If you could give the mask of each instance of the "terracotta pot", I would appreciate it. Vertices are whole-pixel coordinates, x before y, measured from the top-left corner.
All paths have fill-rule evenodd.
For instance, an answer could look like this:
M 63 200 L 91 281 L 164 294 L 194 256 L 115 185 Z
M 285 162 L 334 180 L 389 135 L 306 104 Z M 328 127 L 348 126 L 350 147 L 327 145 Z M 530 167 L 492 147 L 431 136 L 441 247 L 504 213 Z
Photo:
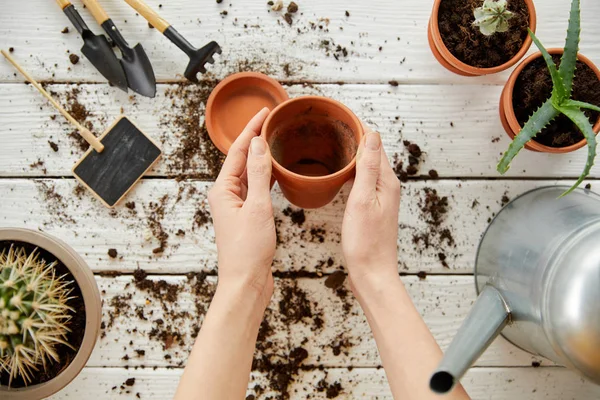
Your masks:
M 0 241 L 14 241 L 23 242 L 33 245 L 50 253 L 58 259 L 69 269 L 82 293 L 86 314 L 86 326 L 83 341 L 75 357 L 71 362 L 61 373 L 51 380 L 40 384 L 19 388 L 9 388 L 0 385 L 0 398 L 4 400 L 37 400 L 45 398 L 57 392 L 69 384 L 81 371 L 89 359 L 99 334 L 102 314 L 100 294 L 92 272 L 83 259 L 72 249 L 61 241 L 47 234 L 31 230 L 15 228 L 1 228 L 0 233 Z
M 212 141 L 219 150 L 226 155 L 231 145 L 239 135 L 253 116 L 266 106 L 272 110 L 281 103 L 289 99 L 287 92 L 277 81 L 263 74 L 254 72 L 243 72 L 229 76 L 220 82 L 211 93 L 206 105 L 206 127 Z
M 500 118 L 503 126 L 508 136 L 512 139 L 520 132 L 521 126 L 516 118 L 513 106 L 513 93 L 515 84 L 518 77 L 525 67 L 537 58 L 541 57 L 541 53 L 537 52 L 527 58 L 513 71 L 503 89 L 500 100 Z M 579 149 L 588 143 L 585 139 L 571 146 L 561 147 L 552 147 L 541 144 L 533 140 L 529 141 L 524 147 L 533 151 L 551 153 L 568 153 Z M 583 62 L 592 69 L 600 81 L 600 70 L 593 63 L 590 59 L 578 53 L 578 60 Z M 553 55 L 563 53 L 563 48 L 552 48 L 547 51 Z M 600 118 L 593 127 L 595 133 L 600 132 Z
M 319 208 L 331 202 L 345 182 L 354 176 L 356 161 L 356 151 L 364 132 L 361 122 L 346 106 L 332 99 L 316 96 L 306 96 L 287 101 L 276 107 L 267 118 L 262 129 L 262 135 L 270 146 L 273 159 L 273 173 L 287 199 L 296 206 L 303 208 Z
M 526 53 L 529 49 L 532 43 L 531 37 L 527 36 L 520 51 L 512 58 L 507 62 L 499 66 L 488 68 L 479 68 L 466 64 L 455 57 L 446 47 L 442 39 L 438 23 L 438 16 L 440 4 L 443 0 L 435 0 L 428 26 L 428 39 L 429 45 L 434 56 L 442 66 L 454 73 L 465 76 L 477 76 L 497 73 L 505 70 L 516 64 Z M 528 8 L 530 17 L 529 27 L 534 33 L 536 30 L 536 21 L 537 21 L 535 8 L 532 0 L 524 0 Z

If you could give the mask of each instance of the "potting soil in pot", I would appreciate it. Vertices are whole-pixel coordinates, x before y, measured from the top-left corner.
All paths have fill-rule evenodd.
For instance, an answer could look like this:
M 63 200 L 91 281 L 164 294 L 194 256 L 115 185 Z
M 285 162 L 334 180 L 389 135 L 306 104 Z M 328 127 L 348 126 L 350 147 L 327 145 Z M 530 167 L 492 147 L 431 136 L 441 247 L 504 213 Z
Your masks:
M 335 173 L 348 165 L 357 153 L 357 144 L 353 131 L 344 123 L 326 116 L 314 115 L 302 115 L 282 126 L 272 135 L 269 145 L 273 156 L 277 162 L 290 171 L 304 176 L 323 176 Z
M 513 95 L 513 105 L 516 118 L 522 127 L 533 113 L 551 96 L 552 88 L 552 80 L 546 64 L 540 56 L 525 67 L 516 80 Z M 560 115 L 548 126 L 539 133 L 534 139 L 538 143 L 552 147 L 564 147 L 576 144 L 584 139 L 583 135 L 573 123 L 565 115 Z M 587 102 L 595 105 L 600 106 L 600 82 L 593 70 L 581 61 L 577 61 L 572 98 L 576 100 Z M 584 110 L 592 125 L 598 121 L 600 113 L 588 110 Z M 559 67 L 561 55 L 552 55 L 554 61 Z
M 75 357 L 83 341 L 86 323 L 86 313 L 82 293 L 73 276 L 65 265 L 59 259 L 55 268 L 56 276 L 64 276 L 64 281 L 73 281 L 72 290 L 67 305 L 74 309 L 71 320 L 66 324 L 71 331 L 66 337 L 67 341 L 73 348 L 65 345 L 59 345 L 54 348 L 60 358 L 60 362 L 56 362 L 52 359 L 46 360 L 46 368 L 44 369 L 42 365 L 38 365 L 38 370 L 31 373 L 31 380 L 26 386 L 24 380 L 20 377 L 13 379 L 11 383 L 11 388 L 17 388 L 39 384 L 49 381 L 59 375 L 71 362 Z M 8 241 L 0 241 L 0 253 L 9 249 L 11 245 L 24 248 L 27 252 L 27 254 L 31 254 L 37 247 L 27 243 Z M 37 253 L 39 254 L 39 258 L 45 260 L 48 265 L 58 259 L 50 253 L 41 248 L 37 248 Z M 8 386 L 9 379 L 9 375 L 5 370 L 0 370 L 0 386 Z
M 514 57 L 522 47 L 528 34 L 527 29 L 529 25 L 529 12 L 524 0 L 508 0 L 508 10 L 513 12 L 513 16 L 509 21 L 509 30 L 505 32 L 498 32 L 490 36 L 483 35 L 477 27 L 473 25 L 475 18 L 473 13 L 476 8 L 482 6 L 484 0 L 442 0 L 439 7 L 438 22 L 440 33 L 445 46 L 455 57 L 464 63 L 477 68 L 491 68 L 504 64 Z

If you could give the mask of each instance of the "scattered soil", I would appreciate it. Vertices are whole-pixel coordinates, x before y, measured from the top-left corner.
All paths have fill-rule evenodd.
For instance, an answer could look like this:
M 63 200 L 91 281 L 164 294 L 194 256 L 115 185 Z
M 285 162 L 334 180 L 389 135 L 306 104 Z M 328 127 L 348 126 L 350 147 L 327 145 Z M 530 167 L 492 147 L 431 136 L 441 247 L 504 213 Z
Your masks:
M 147 217 L 147 224 L 153 235 L 159 242 L 159 246 L 152 250 L 152 254 L 162 254 L 167 247 L 169 235 L 164 229 L 162 225 L 162 221 L 164 218 L 166 205 L 167 205 L 169 197 L 168 195 L 164 195 L 158 202 L 150 202 L 148 206 Z
M 283 214 L 286 216 L 290 217 L 292 224 L 301 227 L 304 223 L 306 219 L 304 210 L 300 209 L 295 211 L 291 207 L 287 207 L 287 208 L 283 210 Z
M 552 88 L 552 83 L 549 71 L 544 60 L 540 57 L 529 64 L 518 76 L 513 93 L 513 106 L 517 120 L 523 126 L 534 112 L 551 96 Z M 583 135 L 573 123 L 565 115 L 560 115 L 548 126 L 539 133 L 534 139 L 538 143 L 552 147 L 563 147 L 575 144 L 584 139 Z M 579 60 L 576 65 L 576 72 L 573 84 L 573 90 L 572 99 L 585 102 L 600 106 L 600 81 L 592 69 Z M 584 110 L 591 124 L 595 124 L 600 117 L 600 113 L 594 111 Z M 560 55 L 553 55 L 552 57 L 557 66 L 560 66 Z
M 60 32 L 64 34 L 65 34 L 69 33 L 69 29 L 70 28 L 66 27 Z
M 56 143 L 52 141 L 48 141 L 49 146 L 51 147 L 54 152 L 58 152 L 59 148 L 57 144 Z
M 287 8 L 288 13 L 296 13 L 298 10 L 299 9 L 298 5 L 294 2 L 290 2 Z
M 432 249 L 437 252 L 438 259 L 444 268 L 449 268 L 447 261 L 446 251 L 448 247 L 456 247 L 455 242 L 450 229 L 445 224 L 446 217 L 449 206 L 448 197 L 439 195 L 435 189 L 428 188 L 424 188 L 422 192 L 422 196 L 419 201 L 419 206 L 421 214 L 421 218 L 426 222 L 427 228 L 423 231 L 414 233 L 412 238 L 413 244 L 419 248 L 421 252 L 426 249 Z
M 394 87 L 398 87 L 399 86 L 399 82 L 395 80 L 391 80 L 390 82 L 389 80 L 389 84 Z
M 69 55 L 69 59 L 71 63 L 71 64 L 76 65 L 74 64 L 78 64 L 80 57 L 77 55 L 72 53 Z
M 114 259 L 118 257 L 118 253 L 116 249 L 112 248 L 108 250 L 108 253 L 109 257 Z
M 82 343 L 85 332 L 86 320 L 85 306 L 82 293 L 73 276 L 69 270 L 63 263 L 50 253 L 43 249 L 37 248 L 41 258 L 45 260 L 47 264 L 58 261 L 54 269 L 57 276 L 64 276 L 63 280 L 73 282 L 70 286 L 72 287 L 71 298 L 66 304 L 75 310 L 69 313 L 71 317 L 67 324 L 71 331 L 66 336 L 66 342 L 70 344 L 74 349 L 65 345 L 58 345 L 53 348 L 60 356 L 60 361 L 56 362 L 51 359 L 46 361 L 46 368 L 40 366 L 38 371 L 32 374 L 32 381 L 28 385 L 33 385 L 43 383 L 52 379 L 61 373 L 72 361 L 75 357 Z M 33 252 L 36 247 L 27 243 L 2 241 L 0 243 L 0 252 L 9 248 L 11 244 L 25 248 L 28 253 Z M 9 376 L 4 370 L 0 370 L 0 385 L 8 386 Z M 11 387 L 16 388 L 26 386 L 22 378 L 20 377 L 12 381 Z
M 482 5 L 482 0 L 443 0 L 440 5 L 438 19 L 439 28 L 444 44 L 453 55 L 461 61 L 469 65 L 480 68 L 490 68 L 504 64 L 514 57 L 522 47 L 528 34 L 527 29 L 529 25 L 529 13 L 524 0 L 512 0 L 508 2 L 508 9 L 513 12 L 513 16 L 509 21 L 509 31 L 502 33 L 498 32 L 490 36 L 483 35 L 477 27 L 473 25 L 474 19 L 473 11 Z
M 419 168 L 422 158 L 423 153 L 420 146 L 407 140 L 403 140 L 403 144 L 406 150 L 409 154 L 408 159 L 408 165 L 405 169 L 405 162 L 401 160 L 398 154 L 394 154 L 393 159 L 393 168 L 398 178 L 402 182 L 407 182 L 409 176 L 413 176 L 419 174 Z
M 337 398 L 343 391 L 341 384 L 337 381 L 330 385 L 324 378 L 323 380 L 319 381 L 316 388 L 318 392 L 325 392 L 327 398 L 330 399 Z
M 209 82 L 205 81 L 198 84 L 181 84 L 166 90 L 165 96 L 171 100 L 171 109 L 162 116 L 161 125 L 165 131 L 161 139 L 163 143 L 172 141 L 173 133 L 178 138 L 176 147 L 165 154 L 165 162 L 169 174 L 178 179 L 190 178 L 215 180 L 219 173 L 225 157 L 213 144 L 208 135 L 205 124 L 201 123 L 206 103 L 211 92 L 217 82 Z

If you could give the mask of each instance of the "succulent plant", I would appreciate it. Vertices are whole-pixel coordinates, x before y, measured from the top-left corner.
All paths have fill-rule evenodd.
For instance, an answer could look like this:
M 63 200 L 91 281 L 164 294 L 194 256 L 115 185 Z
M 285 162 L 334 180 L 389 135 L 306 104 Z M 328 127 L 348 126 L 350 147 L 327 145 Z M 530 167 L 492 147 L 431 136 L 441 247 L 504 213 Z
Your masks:
M 497 32 L 506 32 L 509 28 L 508 20 L 513 17 L 513 13 L 507 9 L 507 0 L 485 0 L 482 6 L 475 9 L 474 14 L 475 20 L 472 24 L 478 27 L 483 35 L 490 36 Z
M 552 79 L 553 87 L 551 96 L 529 119 L 515 138 L 497 166 L 498 173 L 504 174 L 509 168 L 511 162 L 521 149 L 543 129 L 553 121 L 558 115 L 563 114 L 571 120 L 584 136 L 587 141 L 588 151 L 587 161 L 583 171 L 576 183 L 561 196 L 567 195 L 580 185 L 588 175 L 594 163 L 597 143 L 595 133 L 592 125 L 582 109 L 587 109 L 600 112 L 600 107 L 571 99 L 573 82 L 576 66 L 577 56 L 581 30 L 580 25 L 580 0 L 572 0 L 569 23 L 564 51 L 558 69 L 550 55 L 533 32 L 529 29 L 529 34 L 540 51 L 548 67 Z
M 50 264 L 40 258 L 37 249 L 29 253 L 23 248 L 17 248 L 11 245 L 8 251 L 4 250 L 0 255 L 0 371 L 5 370 L 9 375 L 9 387 L 15 378 L 21 377 L 26 384 L 31 382 L 31 373 L 41 367 L 45 368 L 49 360 L 60 361 L 55 347 L 60 344 L 70 346 L 66 341 L 66 335 L 70 332 L 68 325 L 73 309 L 67 305 L 72 288 L 72 282 L 65 280 L 65 276 L 57 276 L 55 272 L 56 261 Z

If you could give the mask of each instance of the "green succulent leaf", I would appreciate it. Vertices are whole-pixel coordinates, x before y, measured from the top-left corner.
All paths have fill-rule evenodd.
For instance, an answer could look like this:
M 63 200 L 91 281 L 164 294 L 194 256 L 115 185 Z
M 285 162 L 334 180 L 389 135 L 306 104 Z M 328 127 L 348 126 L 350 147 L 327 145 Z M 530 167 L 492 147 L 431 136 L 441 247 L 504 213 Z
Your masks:
M 562 80 L 566 93 L 566 98 L 570 98 L 571 94 L 576 65 L 581 30 L 580 23 L 580 0 L 572 0 L 566 42 L 559 69 L 559 74 Z
M 596 135 L 586 115 L 577 107 L 570 107 L 560 106 L 559 111 L 568 117 L 579 129 L 583 134 L 587 141 L 588 149 L 588 157 L 584 169 L 576 183 L 567 191 L 560 196 L 562 197 L 570 193 L 578 187 L 589 174 L 590 171 L 594 164 L 594 160 L 596 155 L 596 148 L 597 146 Z
M 555 118 L 559 115 L 559 111 L 553 105 L 552 99 L 548 99 L 530 118 L 518 134 L 514 139 L 498 164 L 497 169 L 500 174 L 504 174 L 508 171 L 511 162 L 521 149 Z
M 552 97 L 554 104 L 559 104 L 568 98 L 567 91 L 564 85 L 560 76 L 557 68 L 551 56 L 545 48 L 541 42 L 529 28 L 528 29 L 529 34 L 533 41 L 540 51 L 548 67 L 552 80 L 553 84 Z
M 600 112 L 600 107 L 597 106 L 589 103 L 573 100 L 568 100 L 562 103 L 563 106 L 570 107 L 582 108 Z

